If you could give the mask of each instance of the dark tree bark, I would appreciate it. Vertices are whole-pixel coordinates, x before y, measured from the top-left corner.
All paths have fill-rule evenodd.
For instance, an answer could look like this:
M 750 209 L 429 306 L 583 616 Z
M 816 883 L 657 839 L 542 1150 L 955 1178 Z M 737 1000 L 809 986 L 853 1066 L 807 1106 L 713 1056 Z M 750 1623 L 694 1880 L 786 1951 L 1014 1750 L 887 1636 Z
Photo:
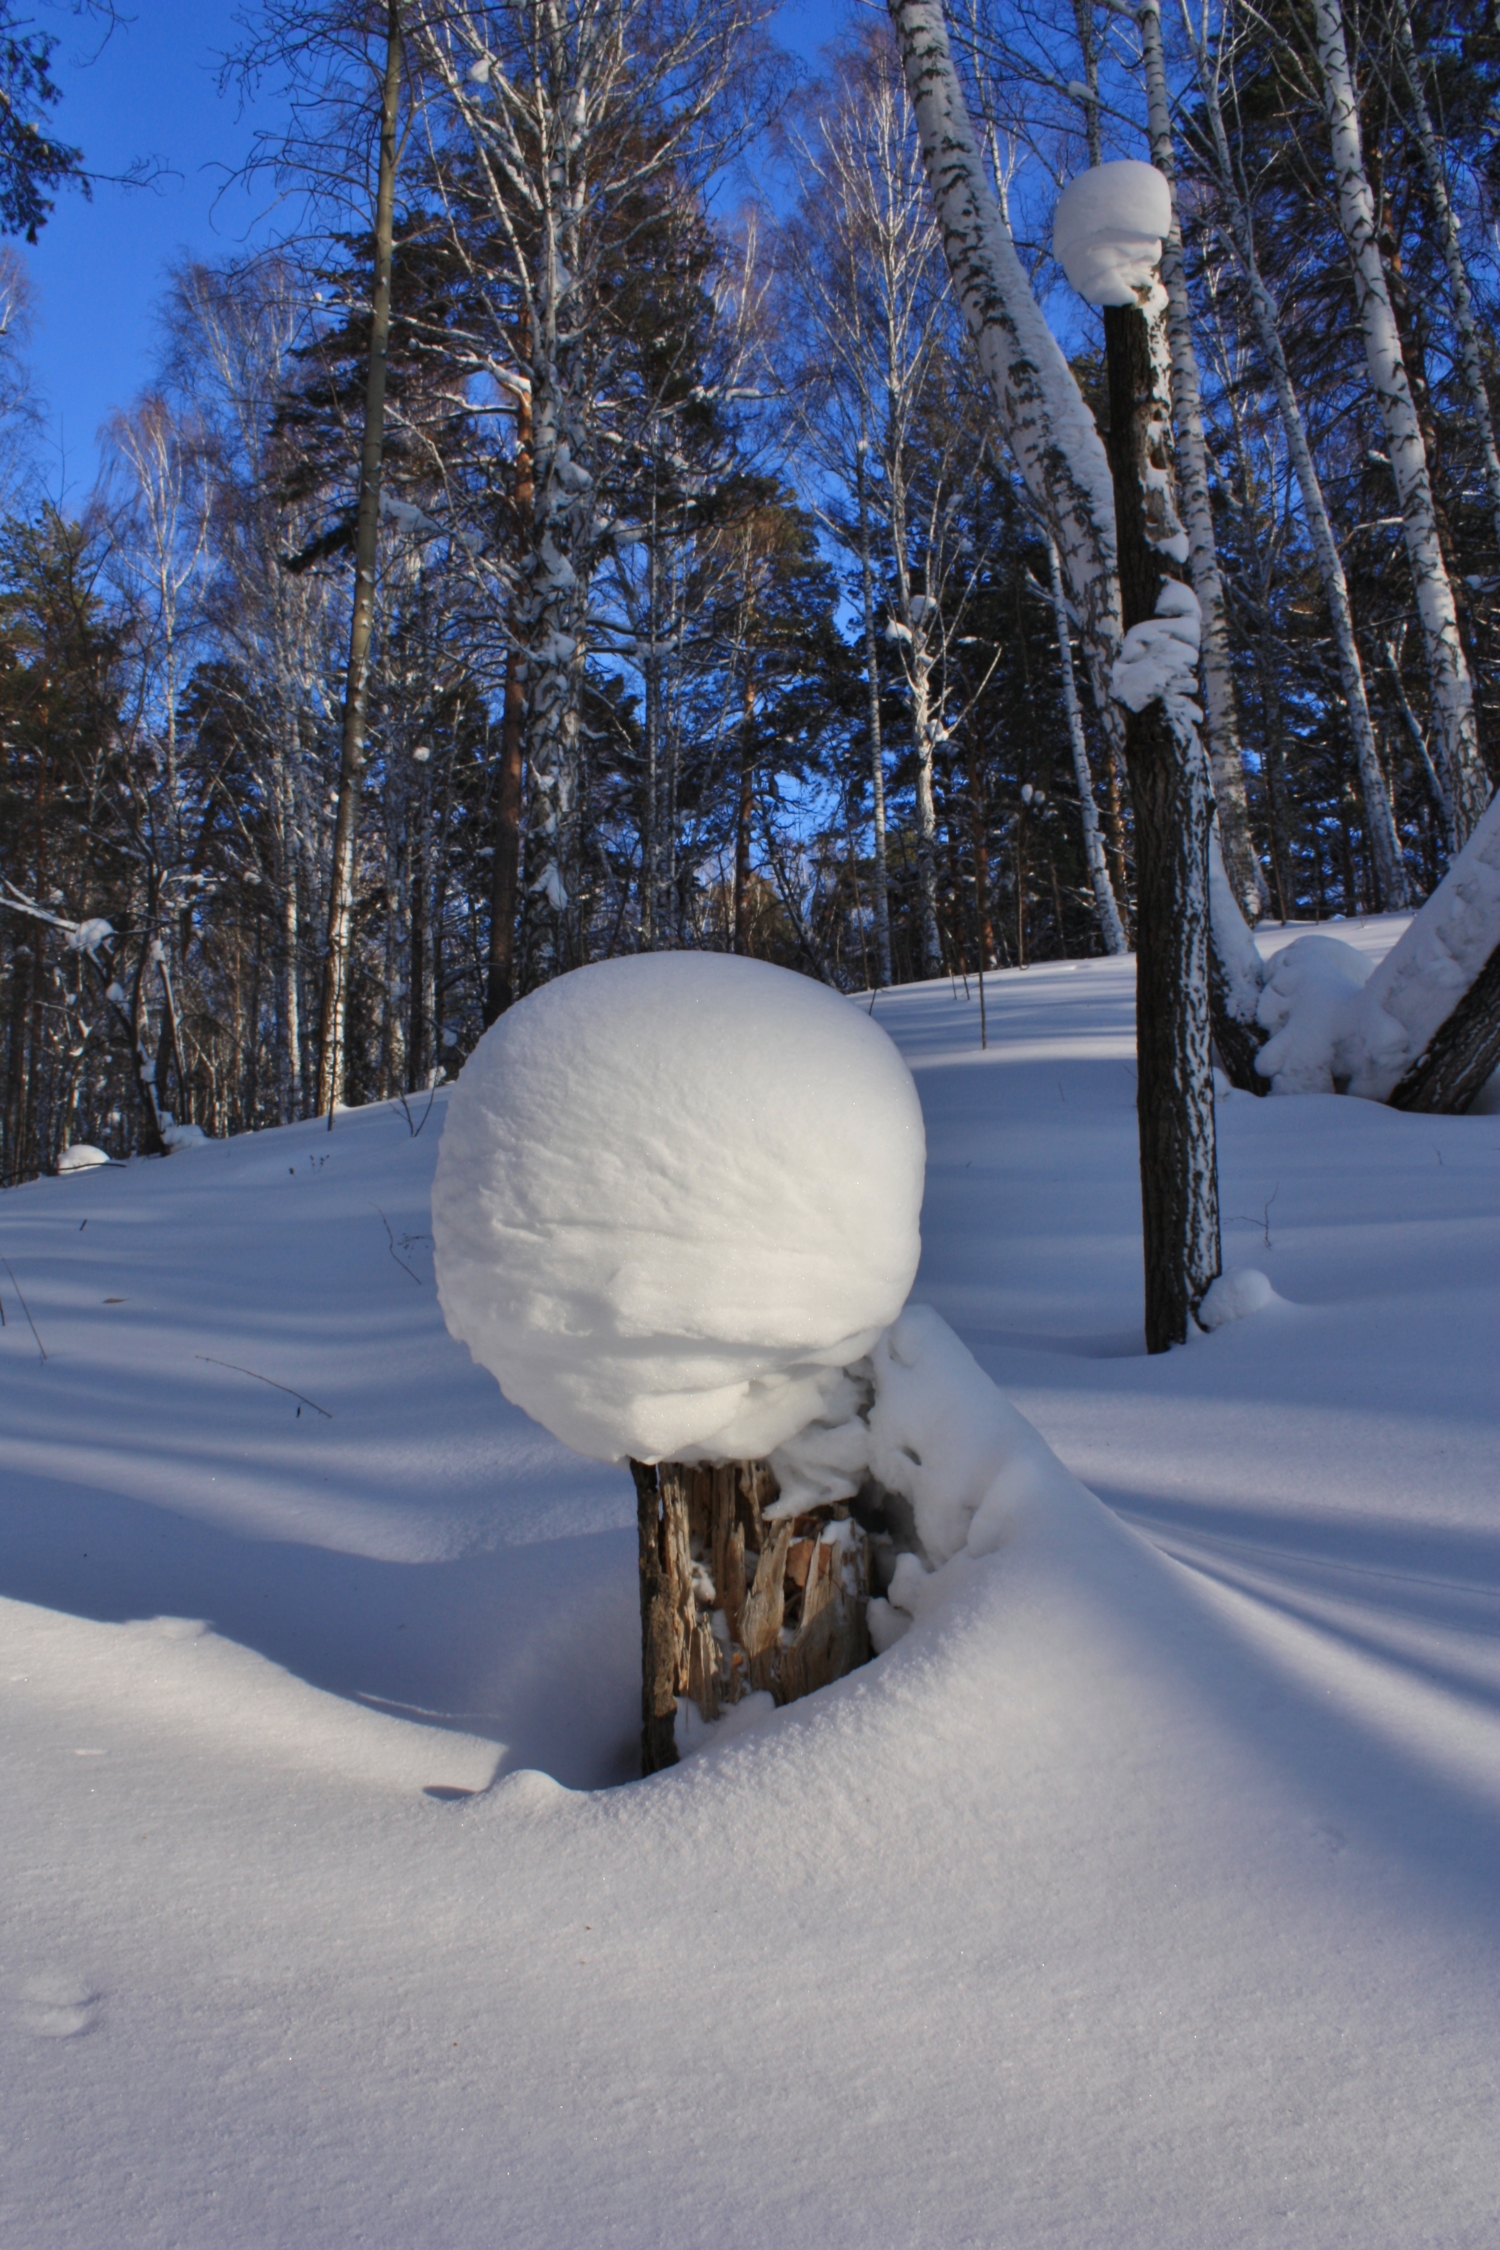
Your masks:
M 512 645 L 507 661 L 493 849 L 491 911 L 484 1021 L 486 1029 L 516 1000 L 516 943 L 519 897 L 523 795 L 523 755 L 526 709 L 525 661 L 517 646 Z M 530 388 L 517 393 L 515 431 L 514 519 L 523 537 L 529 528 L 534 508 L 533 438 Z
M 645 1776 L 675 1764 L 676 1662 L 679 1625 L 667 1555 L 667 1543 L 671 1528 L 664 1512 L 657 1466 L 632 1460 L 630 1464 L 637 1494 L 643 1665 L 642 1725 L 642 1772 Z
M 751 844 L 754 756 L 753 742 L 754 690 L 750 657 L 747 650 L 741 734 L 741 752 L 738 781 L 732 909 L 732 950 L 738 955 L 750 954 L 751 890 Z
M 507 660 L 493 845 L 491 910 L 484 1019 L 486 1029 L 515 1001 L 516 930 L 519 901 L 520 849 L 523 791 L 523 742 L 525 703 L 522 660 L 513 648 Z
M 1209 975 L 1212 1039 L 1225 1075 L 1237 1090 L 1263 1097 L 1270 1094 L 1270 1081 L 1256 1071 L 1255 1060 L 1268 1035 L 1257 1023 L 1247 1023 L 1232 1013 L 1224 991 L 1224 980 L 1213 951 L 1210 947 Z
M 1500 947 L 1495 948 L 1455 1009 L 1444 1019 L 1425 1051 L 1407 1070 L 1389 1097 L 1390 1107 L 1417 1112 L 1458 1115 L 1466 1111 L 1500 1064 Z
M 1125 753 L 1134 813 L 1136 873 L 1138 1120 L 1142 1188 L 1146 1347 L 1154 1354 L 1186 1340 L 1190 1317 L 1220 1267 L 1208 972 L 1208 847 L 1212 806 L 1205 755 L 1191 728 L 1176 723 L 1159 697 L 1137 712 L 1126 710 Z M 1170 490 L 1158 481 L 1170 471 L 1154 432 L 1171 426 L 1143 310 L 1130 306 L 1104 308 L 1110 411 L 1110 456 L 1115 502 L 1124 629 L 1153 618 L 1167 573 L 1152 537 L 1147 498 Z

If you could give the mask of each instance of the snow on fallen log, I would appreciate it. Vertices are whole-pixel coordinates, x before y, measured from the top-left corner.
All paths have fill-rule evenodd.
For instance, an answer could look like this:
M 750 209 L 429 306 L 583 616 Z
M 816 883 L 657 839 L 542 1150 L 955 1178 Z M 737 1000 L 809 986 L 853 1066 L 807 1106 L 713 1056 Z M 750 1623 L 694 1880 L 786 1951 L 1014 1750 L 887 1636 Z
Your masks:
M 1266 1037 L 1253 1066 L 1277 1094 L 1345 1092 L 1400 1108 L 1455 1114 L 1465 1111 L 1500 1064 L 1500 798 L 1496 796 L 1440 884 L 1383 961 L 1373 969 L 1365 956 L 1345 941 L 1318 933 L 1295 940 L 1268 965 L 1255 1017 Z
M 1402 1107 L 1463 1110 L 1500 1061 L 1500 828 L 1500 794 L 1496 794 L 1440 884 L 1363 988 L 1359 1027 L 1359 1054 L 1349 1081 L 1349 1092 Z M 1424 1060 L 1439 1050 L 1436 1069 L 1423 1071 Z
M 91 1144 L 75 1143 L 65 1147 L 58 1157 L 56 1169 L 59 1176 L 65 1176 L 98 1168 L 110 1164 L 111 1160 L 105 1151 Z

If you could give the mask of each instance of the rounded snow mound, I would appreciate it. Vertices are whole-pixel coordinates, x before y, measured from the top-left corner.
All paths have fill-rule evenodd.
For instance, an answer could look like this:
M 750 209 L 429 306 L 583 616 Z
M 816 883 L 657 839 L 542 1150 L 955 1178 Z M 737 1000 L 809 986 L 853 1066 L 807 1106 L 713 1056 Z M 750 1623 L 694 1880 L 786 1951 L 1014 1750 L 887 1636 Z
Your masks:
M 1108 162 L 1077 175 L 1062 191 L 1054 216 L 1053 248 L 1074 290 L 1094 305 L 1123 305 L 1139 302 L 1139 291 L 1150 287 L 1172 220 L 1171 187 L 1165 176 L 1153 165 L 1133 158 Z
M 1273 1305 L 1284 1303 L 1265 1274 L 1255 1267 L 1244 1267 L 1219 1275 L 1212 1283 L 1202 1299 L 1197 1316 L 1199 1327 L 1210 1332 L 1229 1323 L 1249 1317 Z
M 490 1027 L 464 1068 L 447 1111 L 432 1199 L 439 1296 L 448 1326 L 511 1399 L 577 1451 L 604 1460 L 762 1457 L 817 1418 L 838 1387 L 841 1369 L 864 1355 L 901 1310 L 916 1270 L 926 1143 L 915 1086 L 891 1039 L 847 1000 L 802 976 L 739 957 L 681 953 L 624 957 L 576 971 L 534 992 Z
M 59 1175 L 84 1171 L 108 1164 L 110 1160 L 105 1152 L 92 1144 L 74 1144 L 64 1149 L 59 1156 L 56 1169 Z

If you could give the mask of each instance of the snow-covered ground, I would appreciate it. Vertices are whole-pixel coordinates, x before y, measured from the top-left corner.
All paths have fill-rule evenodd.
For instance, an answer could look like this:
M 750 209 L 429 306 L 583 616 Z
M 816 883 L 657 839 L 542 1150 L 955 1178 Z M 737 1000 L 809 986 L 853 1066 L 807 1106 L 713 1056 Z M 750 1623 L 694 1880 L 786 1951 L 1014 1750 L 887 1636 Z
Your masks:
M 989 1052 L 979 1052 L 977 999 L 930 984 L 875 1004 L 917 1074 L 930 1146 L 919 1297 L 938 1309 L 1102 1504 L 1070 1488 L 988 1557 L 949 1564 L 913 1630 L 873 1666 L 677 1771 L 628 1789 L 639 1705 L 633 1497 L 626 1473 L 573 1458 L 515 1411 L 445 1332 L 434 1297 L 427 1202 L 445 1095 L 416 1137 L 398 1106 L 25 1187 L 0 1198 L 0 1711 L 3 1715 L 0 2242 L 9 2250 L 391 2245 L 413 2250 L 885 2250 L 907 2245 L 1399 2250 L 1500 2240 L 1495 1994 L 1500 1853 L 1500 1447 L 1500 1115 L 1429 1120 L 1334 1097 L 1225 1101 L 1219 1115 L 1227 1264 L 1258 1266 L 1283 1301 L 1154 1361 L 1141 1352 L 1129 963 L 1093 961 L 989 979 Z M 1392 926 L 1339 931 L 1378 952 Z

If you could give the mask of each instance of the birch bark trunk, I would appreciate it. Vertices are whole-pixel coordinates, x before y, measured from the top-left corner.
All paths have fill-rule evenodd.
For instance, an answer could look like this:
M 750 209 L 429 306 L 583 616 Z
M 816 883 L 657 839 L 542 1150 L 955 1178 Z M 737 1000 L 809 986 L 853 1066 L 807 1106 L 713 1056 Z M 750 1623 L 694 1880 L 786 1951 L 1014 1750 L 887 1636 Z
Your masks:
M 1340 223 L 1349 254 L 1371 385 L 1384 423 L 1424 643 L 1435 724 L 1460 847 L 1489 802 L 1490 786 L 1478 746 L 1471 681 L 1461 644 L 1453 593 L 1441 551 L 1427 459 L 1378 244 L 1375 202 L 1364 165 L 1360 125 L 1339 0 L 1314 0 L 1313 21 L 1331 143 Z
M 336 820 L 330 871 L 329 907 L 321 1005 L 317 1111 L 331 1122 L 344 1078 L 344 1052 L 359 819 L 365 764 L 370 650 L 373 627 L 391 295 L 398 111 L 403 61 L 403 42 L 399 0 L 387 0 L 385 61 L 381 92 L 371 325 L 355 547 L 355 585 L 350 632 Z
M 1440 148 L 1432 124 L 1406 0 L 1395 0 L 1394 17 L 1397 44 L 1408 89 L 1429 195 L 1449 276 L 1460 346 L 1460 367 L 1480 445 L 1497 545 L 1500 541 L 1500 454 L 1483 367 L 1481 345 L 1468 275 Z
M 1167 320 L 1180 499 L 1189 541 L 1189 570 L 1202 615 L 1201 672 L 1204 691 L 1205 727 L 1223 857 L 1234 893 L 1245 915 L 1253 922 L 1270 901 L 1251 833 L 1225 615 L 1209 495 L 1199 376 L 1186 283 L 1175 180 L 1175 161 L 1158 0 L 1144 0 L 1139 12 L 1152 161 L 1172 187 L 1172 225 L 1162 250 L 1160 273 L 1168 300 Z
M 1201 45 L 1196 50 L 1198 84 L 1210 133 L 1217 184 L 1228 227 L 1228 241 L 1246 287 L 1257 337 L 1268 366 L 1330 618 L 1338 667 L 1354 748 L 1376 885 L 1383 909 L 1404 912 L 1412 902 L 1388 792 L 1378 752 L 1344 569 L 1281 339 L 1277 312 L 1260 271 L 1249 207 L 1240 193 L 1210 57 Z
M 868 442 L 862 434 L 857 444 L 856 470 L 871 766 L 874 843 L 874 903 L 878 983 L 884 988 L 892 982 L 883 750 L 878 652 L 866 482 Z
M 1086 861 L 1089 869 L 1101 937 L 1108 955 L 1125 955 L 1129 950 L 1108 868 L 1093 792 L 1093 785 L 1074 669 L 1070 626 L 1056 545 L 1048 537 L 1051 595 L 1060 664 L 1062 695 L 1080 802 Z
M 1055 543 L 1085 644 L 1098 652 L 1106 675 L 1120 637 L 1113 490 L 1104 446 L 1067 362 L 1045 321 L 987 178 L 952 56 L 940 0 L 888 0 L 950 274 L 1027 491 Z
M 908 667 L 916 757 L 917 852 L 923 969 L 927 978 L 942 975 L 942 953 L 937 911 L 936 845 L 936 818 L 933 777 L 934 749 L 931 701 L 931 662 L 924 621 L 919 617 L 909 628 L 911 635 Z

